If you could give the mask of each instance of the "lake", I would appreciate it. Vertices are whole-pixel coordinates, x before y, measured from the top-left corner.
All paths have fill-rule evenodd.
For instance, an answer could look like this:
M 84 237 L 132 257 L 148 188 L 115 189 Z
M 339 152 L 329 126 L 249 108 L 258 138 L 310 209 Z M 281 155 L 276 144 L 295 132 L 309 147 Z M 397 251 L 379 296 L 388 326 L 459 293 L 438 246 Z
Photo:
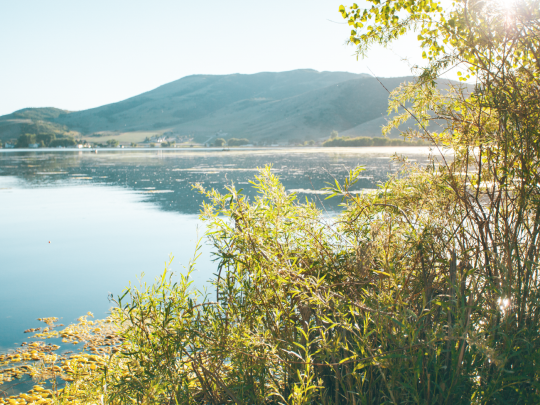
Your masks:
M 349 169 L 363 164 L 366 168 L 356 187 L 372 189 L 400 166 L 389 159 L 395 153 L 406 155 L 422 164 L 428 161 L 429 148 L 342 148 L 254 149 L 236 149 L 229 151 L 205 149 L 122 150 L 116 149 L 94 151 L 64 150 L 38 150 L 34 151 L 0 150 L 0 283 L 2 290 L 0 297 L 0 351 L 5 351 L 23 342 L 25 329 L 43 326 L 36 318 L 54 316 L 61 318 L 61 323 L 68 324 L 90 311 L 97 317 L 106 317 L 111 304 L 108 299 L 109 294 L 117 295 L 131 282 L 136 285 L 144 272 L 144 281 L 151 281 L 163 272 L 165 262 L 173 255 L 172 271 L 181 272 L 192 257 L 199 237 L 203 237 L 204 229 L 197 216 L 203 198 L 190 187 L 195 182 L 221 190 L 227 184 L 232 182 L 252 197 L 255 193 L 248 182 L 257 174 L 257 168 L 270 164 L 288 191 L 297 193 L 299 197 L 313 199 L 330 215 L 339 210 L 339 199 L 326 200 L 318 191 L 335 178 L 343 180 Z M 204 245 L 194 278 L 196 286 L 203 287 L 216 270 L 209 246 Z

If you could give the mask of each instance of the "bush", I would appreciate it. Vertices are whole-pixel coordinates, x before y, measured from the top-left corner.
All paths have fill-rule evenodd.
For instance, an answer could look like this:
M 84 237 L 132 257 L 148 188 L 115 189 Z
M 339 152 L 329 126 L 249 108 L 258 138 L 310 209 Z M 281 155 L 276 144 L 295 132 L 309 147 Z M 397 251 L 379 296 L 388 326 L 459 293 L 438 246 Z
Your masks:
M 23 134 L 18 137 L 16 145 L 17 148 L 25 148 L 32 144 L 36 143 L 36 135 L 34 134 Z
M 267 167 L 253 183 L 261 195 L 251 202 L 231 186 L 226 195 L 197 186 L 209 200 L 201 215 L 209 226 L 208 235 L 219 260 L 211 297 L 191 288 L 190 271 L 175 281 L 168 271 L 152 285 L 128 289 L 112 315 L 123 345 L 96 374 L 79 374 L 63 395 L 77 395 L 78 386 L 95 400 L 106 393 L 110 404 L 127 404 L 131 398 L 139 398 L 139 403 L 205 403 L 210 397 L 212 403 L 415 403 L 414 398 L 431 398 L 431 403 L 470 404 L 473 397 L 513 398 L 513 390 L 505 391 L 510 382 L 519 395 L 532 398 L 522 403 L 537 403 L 539 398 L 529 381 L 539 378 L 535 360 L 540 354 L 537 316 L 540 300 L 537 265 L 530 265 L 530 277 L 505 272 L 505 293 L 500 290 L 499 278 L 492 277 L 494 266 L 485 266 L 486 250 L 480 239 L 467 231 L 476 227 L 474 216 L 447 186 L 451 173 L 409 165 L 375 193 L 350 193 L 362 169 L 353 170 L 347 180 L 327 191 L 344 199 L 344 212 L 330 221 L 311 203 L 298 203 Z M 537 253 L 514 257 L 515 263 L 538 260 Z M 521 240 L 518 248 L 527 248 L 530 242 Z M 501 260 L 490 252 L 487 260 Z M 503 267 L 497 266 L 502 277 Z
M 248 139 L 243 138 L 243 139 L 232 138 L 227 141 L 228 146 L 239 146 L 246 145 L 250 143 Z
M 63 147 L 74 146 L 76 143 L 74 139 L 72 138 L 61 138 L 52 140 L 49 146 L 52 147 Z
M 219 147 L 221 147 L 225 145 L 226 143 L 226 141 L 222 138 L 217 138 L 214 142 L 214 146 Z
M 109 139 L 111 140 L 107 140 L 106 145 L 109 147 L 117 147 L 119 145 L 119 141 L 115 139 Z
M 36 140 L 37 142 L 42 144 L 42 146 L 50 146 L 51 143 L 56 139 L 56 135 L 52 133 L 50 134 L 39 134 L 36 136 Z

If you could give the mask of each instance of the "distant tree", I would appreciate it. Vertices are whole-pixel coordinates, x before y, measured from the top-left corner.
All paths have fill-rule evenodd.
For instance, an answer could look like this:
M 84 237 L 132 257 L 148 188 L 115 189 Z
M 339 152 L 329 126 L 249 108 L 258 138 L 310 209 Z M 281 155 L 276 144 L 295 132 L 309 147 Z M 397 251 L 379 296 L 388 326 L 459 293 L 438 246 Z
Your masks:
M 328 147 L 358 147 L 381 146 L 424 146 L 430 145 L 432 144 L 421 139 L 417 140 L 391 139 L 384 137 L 377 137 L 373 138 L 369 137 L 359 137 L 355 138 L 345 137 L 337 137 L 339 138 L 329 139 L 324 142 L 321 146 Z
M 144 141 L 144 143 L 146 143 L 150 142 L 150 138 L 148 137 L 146 137 Z
M 36 135 L 34 134 L 21 134 L 17 140 L 16 147 L 19 148 L 23 148 L 28 147 L 30 143 L 31 144 L 36 143 Z
M 244 138 L 240 139 L 235 138 L 231 138 L 227 143 L 228 143 L 228 146 L 239 146 L 246 145 L 250 143 L 248 139 Z
M 75 145 L 75 141 L 73 138 L 69 137 L 65 138 L 61 138 L 52 140 L 48 146 L 53 147 L 60 147 L 58 146 L 64 147 L 71 146 Z
M 38 143 L 42 146 L 49 146 L 53 140 L 54 141 L 56 139 L 56 135 L 54 133 L 51 133 L 47 134 L 40 134 L 36 135 L 36 142 Z
M 111 139 L 106 142 L 107 146 L 112 147 L 117 147 L 119 145 L 119 141 L 115 139 Z
M 226 143 L 226 141 L 222 138 L 217 138 L 214 142 L 214 146 L 221 147 L 225 145 Z
M 136 147 L 139 145 L 137 143 L 133 142 L 131 142 L 130 146 L 132 147 Z
M 333 130 L 330 135 L 330 138 L 333 139 L 338 138 L 339 134 L 338 131 L 334 130 Z

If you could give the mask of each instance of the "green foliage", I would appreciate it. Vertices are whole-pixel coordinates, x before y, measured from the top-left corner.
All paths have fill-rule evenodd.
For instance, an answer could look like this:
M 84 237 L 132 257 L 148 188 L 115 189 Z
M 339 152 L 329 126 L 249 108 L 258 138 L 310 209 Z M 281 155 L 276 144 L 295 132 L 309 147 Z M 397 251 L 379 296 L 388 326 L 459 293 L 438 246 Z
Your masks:
M 48 146 L 56 139 L 56 135 L 53 133 L 48 133 L 50 134 L 42 133 L 44 134 L 40 134 L 36 135 L 36 141 L 42 145 L 43 146 Z
M 16 147 L 20 148 L 23 147 L 27 147 L 31 144 L 38 144 L 43 147 L 72 146 L 76 144 L 76 143 L 72 137 L 62 137 L 61 135 L 58 139 L 54 133 L 43 133 L 39 134 L 24 134 L 20 136 L 17 141 Z
M 214 146 L 219 147 L 225 146 L 226 142 L 223 138 L 217 138 L 214 142 Z
M 228 146 L 240 146 L 249 144 L 250 142 L 248 139 L 244 138 L 240 139 L 236 138 L 230 138 L 227 143 Z
M 513 403 L 538 404 L 540 345 L 538 326 L 540 297 L 536 243 L 539 222 L 534 215 L 521 222 L 534 232 L 517 240 L 498 239 L 497 245 L 485 244 L 474 214 L 449 185 L 454 174 L 434 165 L 423 168 L 404 162 L 403 171 L 374 192 L 361 194 L 351 192 L 363 169 L 354 169 L 344 183 L 337 182 L 327 190 L 344 199 L 344 212 L 332 219 L 325 218 L 313 204 L 297 202 L 295 195 L 287 193 L 269 167 L 262 171 L 253 184 L 261 194 L 251 202 L 232 186 L 226 194 L 197 187 L 211 201 L 203 207 L 202 217 L 209 226 L 208 236 L 217 254 L 218 268 L 211 298 L 191 288 L 190 271 L 176 279 L 167 271 L 154 284 L 128 288 L 113 316 L 123 343 L 120 349 L 98 373 L 78 376 L 64 395 L 87 395 L 89 404 L 105 395 L 109 404 L 140 403 L 281 403 L 294 404 L 393 403 Z M 505 258 L 504 244 L 515 244 L 514 253 Z M 504 231 L 488 224 L 488 229 L 503 237 Z
M 321 145 L 324 147 L 356 147 L 379 146 L 422 146 L 431 145 L 431 143 L 420 140 L 414 141 L 410 141 L 398 139 L 391 139 L 383 137 L 378 138 L 362 137 L 352 138 L 344 137 L 330 138 Z
M 70 137 L 65 137 L 67 138 L 61 138 L 52 140 L 49 144 L 48 146 L 53 147 L 65 147 L 77 145 L 74 139 Z
M 34 134 L 23 134 L 18 137 L 16 145 L 17 148 L 25 148 L 32 144 L 36 143 L 36 135 Z
M 331 133 L 330 138 L 333 139 L 338 138 L 339 136 L 339 135 L 338 131 L 334 130 Z
M 111 139 L 107 141 L 106 144 L 109 147 L 117 147 L 119 145 L 119 141 L 115 139 Z
M 465 74 L 459 72 L 460 80 L 464 80 L 472 75 L 483 75 L 489 72 L 500 72 L 499 67 L 505 70 L 526 71 L 532 75 L 538 68 L 538 60 L 536 44 L 538 40 L 538 21 L 540 17 L 540 2 L 536 0 L 519 0 L 515 2 L 472 0 L 474 1 L 458 0 L 443 8 L 441 2 L 432 0 L 368 0 L 372 7 L 364 10 L 356 4 L 349 7 L 340 6 L 339 11 L 353 29 L 350 35 L 350 42 L 356 45 L 359 56 L 365 56 L 370 46 L 376 43 L 386 45 L 404 34 L 414 30 L 424 51 L 423 55 L 430 63 L 428 68 L 424 70 L 423 77 L 433 79 L 450 67 L 463 63 Z
M 33 133 L 39 135 L 50 134 L 54 134 L 60 136 L 64 134 L 68 131 L 67 127 L 55 123 L 44 121 L 37 121 L 30 123 L 21 125 L 21 131 L 24 133 Z
M 49 107 L 45 108 L 28 108 L 17 111 L 7 116 L 7 117 L 11 119 L 15 118 L 20 119 L 25 119 L 38 120 L 45 121 L 55 119 L 62 115 L 70 113 L 68 112 L 70 111 Z

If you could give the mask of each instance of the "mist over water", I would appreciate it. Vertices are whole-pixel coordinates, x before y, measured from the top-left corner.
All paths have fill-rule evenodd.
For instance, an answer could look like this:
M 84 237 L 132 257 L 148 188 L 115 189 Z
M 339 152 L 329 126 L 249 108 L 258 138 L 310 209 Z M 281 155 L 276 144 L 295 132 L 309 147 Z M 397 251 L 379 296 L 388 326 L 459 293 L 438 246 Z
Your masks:
M 335 179 L 343 180 L 348 170 L 360 165 L 367 167 L 355 189 L 374 189 L 400 166 L 389 159 L 397 151 L 422 164 L 427 162 L 428 148 L 385 148 L 325 149 L 310 149 L 212 151 L 208 150 L 91 151 L 0 152 L 0 286 L 0 352 L 23 342 L 25 329 L 43 326 L 35 318 L 57 316 L 65 325 L 91 310 L 97 317 L 105 317 L 113 304 L 107 300 L 109 294 L 117 295 L 131 282 L 136 285 L 143 272 L 145 281 L 150 282 L 164 271 L 164 264 L 171 254 L 175 257 L 171 269 L 177 273 L 183 272 L 193 256 L 198 239 L 204 235 L 204 227 L 198 218 L 202 197 L 191 188 L 196 182 L 224 191 L 225 185 L 233 183 L 251 197 L 257 195 L 249 183 L 257 173 L 257 169 L 270 164 L 288 191 L 297 193 L 299 199 L 311 199 L 330 214 L 339 210 L 340 199 L 325 200 L 319 190 Z M 203 244 L 194 279 L 196 286 L 202 287 L 215 271 L 216 265 L 212 260 L 211 247 Z

